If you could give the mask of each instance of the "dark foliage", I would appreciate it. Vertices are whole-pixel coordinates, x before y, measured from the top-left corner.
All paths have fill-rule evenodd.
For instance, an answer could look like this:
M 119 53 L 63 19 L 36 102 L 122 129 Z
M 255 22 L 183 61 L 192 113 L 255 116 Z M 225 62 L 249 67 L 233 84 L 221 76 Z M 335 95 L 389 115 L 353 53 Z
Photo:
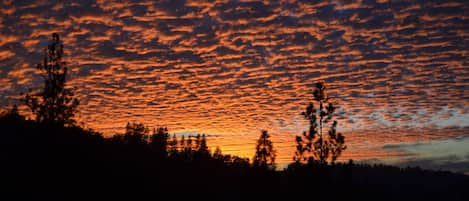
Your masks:
M 74 95 L 72 90 L 66 88 L 66 80 L 67 70 L 66 63 L 62 59 L 64 53 L 63 50 L 63 45 L 58 34 L 53 33 L 51 42 L 46 49 L 44 60 L 36 66 L 44 81 L 44 85 L 43 90 L 38 93 L 28 93 L 25 98 L 25 103 L 31 110 L 35 116 L 37 122 L 61 125 L 73 125 L 75 122 L 73 118 L 76 112 L 79 103 L 77 99 L 73 98 Z
M 154 130 L 152 135 L 151 135 L 149 144 L 152 151 L 155 156 L 159 158 L 164 158 L 168 156 L 169 147 L 168 142 L 169 135 L 168 130 L 166 127 L 159 127 L 155 130 Z
M 307 106 L 306 111 L 301 113 L 304 118 L 309 121 L 310 126 L 308 131 L 303 132 L 302 136 L 296 136 L 295 140 L 297 144 L 295 155 L 293 160 L 298 163 L 304 162 L 326 164 L 329 162 L 334 163 L 336 160 L 346 148 L 345 142 L 345 138 L 342 134 L 337 132 L 337 128 L 338 122 L 332 119 L 335 109 L 335 107 L 326 93 L 326 86 L 321 82 L 316 84 L 316 88 L 313 93 L 314 99 L 318 105 L 318 108 L 315 108 L 313 103 L 311 103 Z M 329 123 L 330 125 L 327 134 L 323 134 L 323 130 Z
M 253 158 L 253 166 L 259 168 L 271 170 L 275 170 L 275 159 L 276 155 L 275 150 L 274 150 L 272 141 L 270 140 L 270 136 L 266 130 L 262 130 L 261 136 L 259 138 L 256 145 L 256 149 L 255 155 Z

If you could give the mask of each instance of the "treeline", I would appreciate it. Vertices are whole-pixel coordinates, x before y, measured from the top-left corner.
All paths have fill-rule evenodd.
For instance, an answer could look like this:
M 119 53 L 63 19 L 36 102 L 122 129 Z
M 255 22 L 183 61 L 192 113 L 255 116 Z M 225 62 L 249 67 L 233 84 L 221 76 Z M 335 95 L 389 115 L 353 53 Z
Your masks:
M 212 154 L 203 135 L 194 136 L 170 137 L 166 128 L 157 128 L 151 133 L 141 124 L 127 124 L 126 133 L 109 138 L 105 138 L 99 133 L 76 126 L 59 126 L 51 124 L 42 124 L 32 120 L 28 120 L 16 113 L 9 112 L 0 116 L 0 127 L 2 131 L 0 143 L 0 156 L 2 156 L 2 166 L 0 166 L 0 176 L 3 188 L 0 189 L 0 198 L 7 195 L 19 200 L 51 200 L 88 199 L 88 196 L 99 196 L 105 200 L 124 197 L 130 200 L 147 198 L 154 199 L 169 196 L 173 193 L 194 194 L 211 192 L 215 196 L 233 193 L 235 200 L 241 199 L 240 195 L 246 195 L 253 192 L 257 189 L 270 186 L 275 189 L 281 187 L 276 180 L 281 175 L 277 172 L 252 166 L 248 159 L 235 156 L 222 154 L 221 150 L 217 148 Z M 207 195 L 203 197 L 209 198 L 213 196 Z
M 143 123 L 129 123 L 126 125 L 125 134 L 116 134 L 106 140 L 116 148 L 120 153 L 117 155 L 122 156 L 129 155 L 132 157 L 136 155 L 146 155 L 154 160 L 190 161 L 217 161 L 229 166 L 246 167 L 250 167 L 249 158 L 242 158 L 237 156 L 227 155 L 223 154 L 220 148 L 218 146 L 212 153 L 209 149 L 205 134 L 190 135 L 177 137 L 174 133 L 171 137 L 166 127 L 156 127 L 151 133 L 149 130 Z
M 2 131 L 0 143 L 0 155 L 2 159 L 0 174 L 2 185 L 0 197 L 22 200 L 43 200 L 104 199 L 145 200 L 172 199 L 177 200 L 195 198 L 218 200 L 280 199 L 329 199 L 394 200 L 468 200 L 469 177 L 448 172 L 423 170 L 419 168 L 402 168 L 380 165 L 369 165 L 349 163 L 337 163 L 330 164 L 293 162 L 284 170 L 274 170 L 255 165 L 246 158 L 222 154 L 219 149 L 211 153 L 208 144 L 203 135 L 179 137 L 170 136 L 166 128 L 158 128 L 150 132 L 141 124 L 127 124 L 126 133 L 109 138 L 105 138 L 99 133 L 76 126 L 61 126 L 41 124 L 27 119 L 16 113 L 9 112 L 0 116 L 0 127 Z

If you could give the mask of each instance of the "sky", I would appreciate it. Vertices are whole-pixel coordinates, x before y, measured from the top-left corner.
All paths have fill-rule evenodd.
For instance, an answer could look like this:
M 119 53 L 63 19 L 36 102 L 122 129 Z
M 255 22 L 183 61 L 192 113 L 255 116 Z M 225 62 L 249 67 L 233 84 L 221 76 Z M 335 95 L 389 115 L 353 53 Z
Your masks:
M 107 136 L 123 132 L 127 122 L 140 122 L 150 127 L 167 126 L 170 132 L 178 135 L 207 134 L 209 147 L 220 146 L 223 152 L 251 158 L 254 153 L 255 142 L 264 128 L 269 131 L 277 151 L 277 162 L 282 166 L 292 161 L 295 136 L 301 134 L 308 126 L 300 114 L 311 100 L 316 81 L 325 82 L 328 94 L 339 107 L 336 116 L 339 131 L 345 135 L 348 148 L 339 160 L 350 159 L 367 162 L 382 162 L 401 166 L 418 165 L 427 168 L 448 170 L 469 174 L 469 3 L 465 1 L 393 1 L 389 0 L 353 1 L 301 1 L 285 0 L 273 1 L 229 0 L 109 1 L 11 1 L 0 1 L 0 105 L 4 109 L 20 103 L 20 97 L 30 89 L 40 88 L 41 80 L 34 67 L 41 61 L 52 33 L 58 32 L 64 44 L 65 56 L 69 68 L 68 86 L 74 89 L 80 104 L 77 119 L 82 125 L 100 132 Z M 20 107 L 26 115 L 26 108 Z

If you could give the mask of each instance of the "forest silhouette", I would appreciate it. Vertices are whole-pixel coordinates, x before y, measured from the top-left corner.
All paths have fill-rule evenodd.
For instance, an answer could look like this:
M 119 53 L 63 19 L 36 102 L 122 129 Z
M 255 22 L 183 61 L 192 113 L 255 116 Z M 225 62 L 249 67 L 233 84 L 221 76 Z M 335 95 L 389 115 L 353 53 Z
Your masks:
M 313 93 L 315 103 L 310 103 L 301 115 L 311 123 L 309 129 L 294 139 L 297 144 L 297 149 L 292 163 L 282 170 L 275 169 L 275 146 L 266 130 L 262 130 L 251 159 L 221 153 L 221 148 L 216 147 L 215 152 L 211 152 L 205 135 L 185 136 L 171 135 L 166 127 L 158 127 L 152 130 L 141 123 L 129 122 L 126 127 L 125 133 L 106 138 L 100 133 L 77 125 L 73 118 L 79 103 L 74 97 L 73 91 L 66 87 L 67 66 L 62 60 L 63 47 L 58 34 L 53 34 L 52 41 L 45 53 L 45 59 L 36 67 L 44 79 L 42 91 L 35 93 L 29 92 L 24 99 L 25 105 L 29 107 L 33 114 L 31 118 L 21 115 L 16 105 L 0 116 L 0 154 L 2 162 L 0 168 L 0 176 L 2 184 L 0 199 L 5 200 L 91 200 L 95 199 L 110 200 L 116 199 L 133 200 L 180 200 L 185 199 L 236 200 L 267 199 L 306 200 L 324 199 L 338 200 L 469 200 L 469 180 L 468 176 L 442 171 L 430 171 L 415 167 L 401 168 L 384 165 L 355 164 L 352 160 L 346 163 L 335 162 L 346 149 L 344 136 L 337 131 L 338 122 L 332 119 L 335 107 L 327 96 L 325 83 L 318 83 Z

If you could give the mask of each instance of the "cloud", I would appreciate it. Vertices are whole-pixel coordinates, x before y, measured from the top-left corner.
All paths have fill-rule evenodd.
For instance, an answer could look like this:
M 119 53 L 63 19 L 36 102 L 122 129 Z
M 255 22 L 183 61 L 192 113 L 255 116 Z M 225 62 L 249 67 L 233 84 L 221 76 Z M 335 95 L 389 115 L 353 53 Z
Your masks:
M 469 127 L 469 113 L 462 113 L 461 110 L 456 109 L 450 110 L 449 109 L 445 107 L 439 112 L 434 116 L 431 119 L 431 123 L 441 128 L 450 127 Z
M 384 149 L 389 150 L 397 150 L 406 152 L 411 154 L 411 156 L 401 158 L 396 160 L 392 163 L 403 167 L 408 166 L 419 166 L 423 168 L 438 170 L 448 170 L 461 173 L 467 173 L 469 170 L 469 148 L 467 145 L 469 142 L 469 137 L 464 137 L 462 138 L 457 138 L 445 140 L 434 141 L 427 143 L 405 144 L 387 144 L 383 146 Z

